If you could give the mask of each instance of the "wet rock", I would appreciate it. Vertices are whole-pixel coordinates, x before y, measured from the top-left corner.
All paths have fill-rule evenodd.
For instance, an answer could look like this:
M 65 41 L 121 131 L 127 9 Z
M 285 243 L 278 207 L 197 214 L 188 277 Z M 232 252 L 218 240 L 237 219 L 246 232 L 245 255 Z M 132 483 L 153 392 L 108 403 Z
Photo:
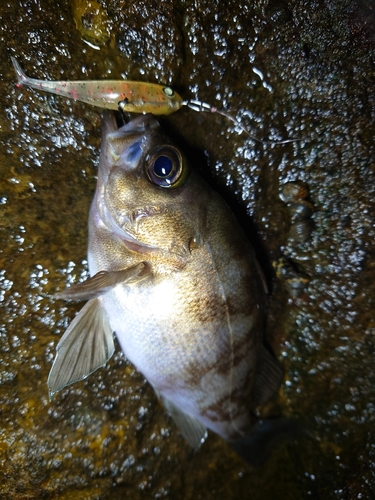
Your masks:
M 99 47 L 105 44 L 110 39 L 110 23 L 106 12 L 100 3 L 94 0 L 87 1 L 77 0 L 72 0 L 72 11 L 76 26 L 81 35 L 83 40 L 91 44 L 95 47 Z
M 69 3 L 25 0 L 1 5 L 1 71 L 0 164 L 0 372 L 0 499 L 53 498 L 114 498 L 232 499 L 369 498 L 374 497 L 375 419 L 374 319 L 375 299 L 374 260 L 375 181 L 373 28 L 365 21 L 372 17 L 367 2 L 349 2 L 344 10 L 341 2 L 292 4 L 230 1 L 223 3 L 202 0 L 174 3 L 99 1 L 109 25 L 109 38 L 99 51 L 83 42 Z M 285 381 L 278 399 L 268 411 L 304 420 L 315 439 L 283 445 L 258 471 L 250 468 L 220 439 L 212 435 L 197 453 L 191 452 L 143 379 L 119 354 L 101 371 L 48 401 L 46 382 L 58 340 L 80 305 L 68 307 L 53 297 L 54 292 L 87 275 L 86 254 L 87 215 L 94 188 L 100 140 L 100 113 L 84 105 L 25 89 L 17 90 L 9 55 L 16 55 L 28 74 L 42 79 L 123 78 L 169 83 L 187 99 L 198 98 L 237 117 L 250 134 L 262 140 L 300 139 L 288 144 L 258 143 L 223 116 L 184 109 L 162 121 L 164 127 L 183 148 L 191 162 L 232 206 L 257 250 L 271 289 L 266 337 L 279 355 L 285 371 Z M 292 301 L 284 280 L 274 275 L 270 264 L 285 254 L 311 281 Z M 314 219 L 314 229 L 300 245 L 287 239 L 292 221 L 296 224 Z M 309 187 L 309 194 L 280 200 L 280 186 L 298 182 Z
M 300 296 L 305 290 L 309 286 L 310 278 L 304 272 L 300 270 L 296 264 L 290 259 L 289 259 L 284 256 L 277 260 L 272 263 L 275 271 L 276 277 L 278 280 L 282 280 L 285 284 L 285 286 L 292 298 L 296 298 Z

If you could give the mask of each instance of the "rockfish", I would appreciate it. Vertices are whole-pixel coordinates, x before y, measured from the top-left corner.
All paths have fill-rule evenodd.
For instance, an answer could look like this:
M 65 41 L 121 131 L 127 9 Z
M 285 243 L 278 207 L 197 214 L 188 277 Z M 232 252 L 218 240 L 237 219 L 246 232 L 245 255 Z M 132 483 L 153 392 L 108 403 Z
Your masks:
M 114 113 L 105 111 L 103 121 L 102 142 L 97 187 L 90 211 L 89 224 L 88 262 L 91 278 L 58 294 L 58 298 L 88 301 L 60 340 L 48 381 L 50 395 L 71 383 L 83 379 L 106 362 L 114 352 L 113 331 L 126 357 L 144 375 L 175 420 L 182 434 L 192 446 L 198 447 L 208 428 L 233 444 L 249 434 L 255 422 L 254 412 L 257 407 L 266 403 L 278 390 L 282 377 L 282 371 L 277 361 L 264 346 L 262 336 L 266 306 L 266 294 L 263 276 L 251 246 L 230 209 L 190 166 L 184 154 L 164 136 L 159 124 L 152 115 L 142 115 L 118 129 Z

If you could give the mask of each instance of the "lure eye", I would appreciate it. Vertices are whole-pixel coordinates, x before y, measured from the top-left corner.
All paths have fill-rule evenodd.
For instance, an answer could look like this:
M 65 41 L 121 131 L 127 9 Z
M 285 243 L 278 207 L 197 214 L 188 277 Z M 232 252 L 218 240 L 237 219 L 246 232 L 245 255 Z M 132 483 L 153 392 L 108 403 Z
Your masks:
M 172 98 L 174 95 L 174 90 L 170 87 L 165 87 L 164 89 L 163 87 L 163 92 L 168 98 Z
M 145 165 L 146 173 L 151 182 L 163 188 L 172 188 L 181 186 L 185 180 L 187 173 L 187 165 L 178 149 L 172 146 L 165 145 L 156 149 L 147 156 Z

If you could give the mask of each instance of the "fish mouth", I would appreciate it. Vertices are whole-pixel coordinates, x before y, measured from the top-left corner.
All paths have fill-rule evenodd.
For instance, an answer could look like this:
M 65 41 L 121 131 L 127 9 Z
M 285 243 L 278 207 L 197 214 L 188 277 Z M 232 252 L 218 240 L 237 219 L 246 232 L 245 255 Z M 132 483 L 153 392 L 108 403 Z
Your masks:
M 137 168 L 139 164 L 152 146 L 153 142 L 157 141 L 161 134 L 161 129 L 159 124 L 152 114 L 139 115 L 127 123 L 119 127 L 116 118 L 116 113 L 107 109 L 103 114 L 102 133 L 102 144 L 106 144 L 107 152 L 105 153 L 106 161 L 99 165 L 99 170 L 97 195 L 98 199 L 97 205 L 98 209 L 98 214 L 101 220 L 110 231 L 115 234 L 130 251 L 144 254 L 147 253 L 160 250 L 158 247 L 144 243 L 138 240 L 124 228 L 133 222 L 128 216 L 124 215 L 121 223 L 115 220 L 105 201 L 105 187 L 112 168 L 119 166 L 125 170 L 129 171 Z M 110 165 L 108 168 L 108 158 Z
M 135 169 L 145 156 L 150 149 L 161 137 L 161 129 L 159 124 L 152 114 L 147 114 L 138 116 L 127 123 L 119 127 L 116 118 L 117 115 L 113 112 L 105 112 L 103 115 L 102 137 L 105 140 L 101 142 L 107 144 L 107 152 L 106 156 L 109 161 L 109 169 L 108 162 L 102 172 L 104 183 L 108 178 L 108 174 L 111 169 L 116 166 L 120 166 L 126 170 L 131 170 Z
M 158 122 L 152 114 L 143 114 L 145 115 L 140 115 L 134 118 L 127 123 L 119 127 L 118 126 L 118 131 L 124 134 L 130 133 L 131 134 L 137 134 L 137 133 L 141 134 L 150 131 L 154 129 L 160 129 L 160 126 Z
M 153 115 L 149 113 L 137 116 L 123 125 L 123 116 L 116 112 L 109 110 L 104 110 L 103 115 L 102 133 L 103 137 L 107 136 L 108 134 L 119 133 L 121 136 L 141 134 L 146 133 L 154 129 L 160 129 L 160 125 Z

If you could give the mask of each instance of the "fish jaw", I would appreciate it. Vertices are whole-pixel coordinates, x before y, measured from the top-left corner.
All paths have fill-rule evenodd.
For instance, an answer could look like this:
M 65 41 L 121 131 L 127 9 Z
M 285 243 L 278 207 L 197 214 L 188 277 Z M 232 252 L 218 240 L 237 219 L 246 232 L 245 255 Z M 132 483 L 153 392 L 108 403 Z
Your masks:
M 125 211 L 116 211 L 116 221 L 113 213 L 108 206 L 108 184 L 112 173 L 117 170 L 123 173 L 130 172 L 136 169 L 138 164 L 142 162 L 155 141 L 160 137 L 160 124 L 150 115 L 141 115 L 119 128 L 116 122 L 114 113 L 106 110 L 103 114 L 102 137 L 102 148 L 99 167 L 97 187 L 90 213 L 89 224 L 89 234 L 101 234 L 102 238 L 114 241 L 116 246 L 119 241 L 129 250 L 140 254 L 151 252 L 158 247 L 138 241 L 134 234 L 130 234 L 126 227 L 134 226 L 133 214 Z M 89 262 L 96 260 L 90 257 L 91 252 L 89 247 Z M 92 269 L 97 269 L 97 265 L 91 264 Z
M 101 150 L 98 177 L 98 187 L 107 182 L 110 171 L 117 165 L 121 165 L 125 169 L 129 169 L 134 168 L 134 164 L 141 161 L 145 153 L 151 146 L 152 140 L 157 140 L 161 133 L 159 124 L 152 115 L 148 114 L 138 116 L 126 124 L 119 128 L 116 121 L 115 115 L 112 111 L 104 110 L 102 119 Z M 156 139 L 154 139 L 152 132 L 155 132 Z

